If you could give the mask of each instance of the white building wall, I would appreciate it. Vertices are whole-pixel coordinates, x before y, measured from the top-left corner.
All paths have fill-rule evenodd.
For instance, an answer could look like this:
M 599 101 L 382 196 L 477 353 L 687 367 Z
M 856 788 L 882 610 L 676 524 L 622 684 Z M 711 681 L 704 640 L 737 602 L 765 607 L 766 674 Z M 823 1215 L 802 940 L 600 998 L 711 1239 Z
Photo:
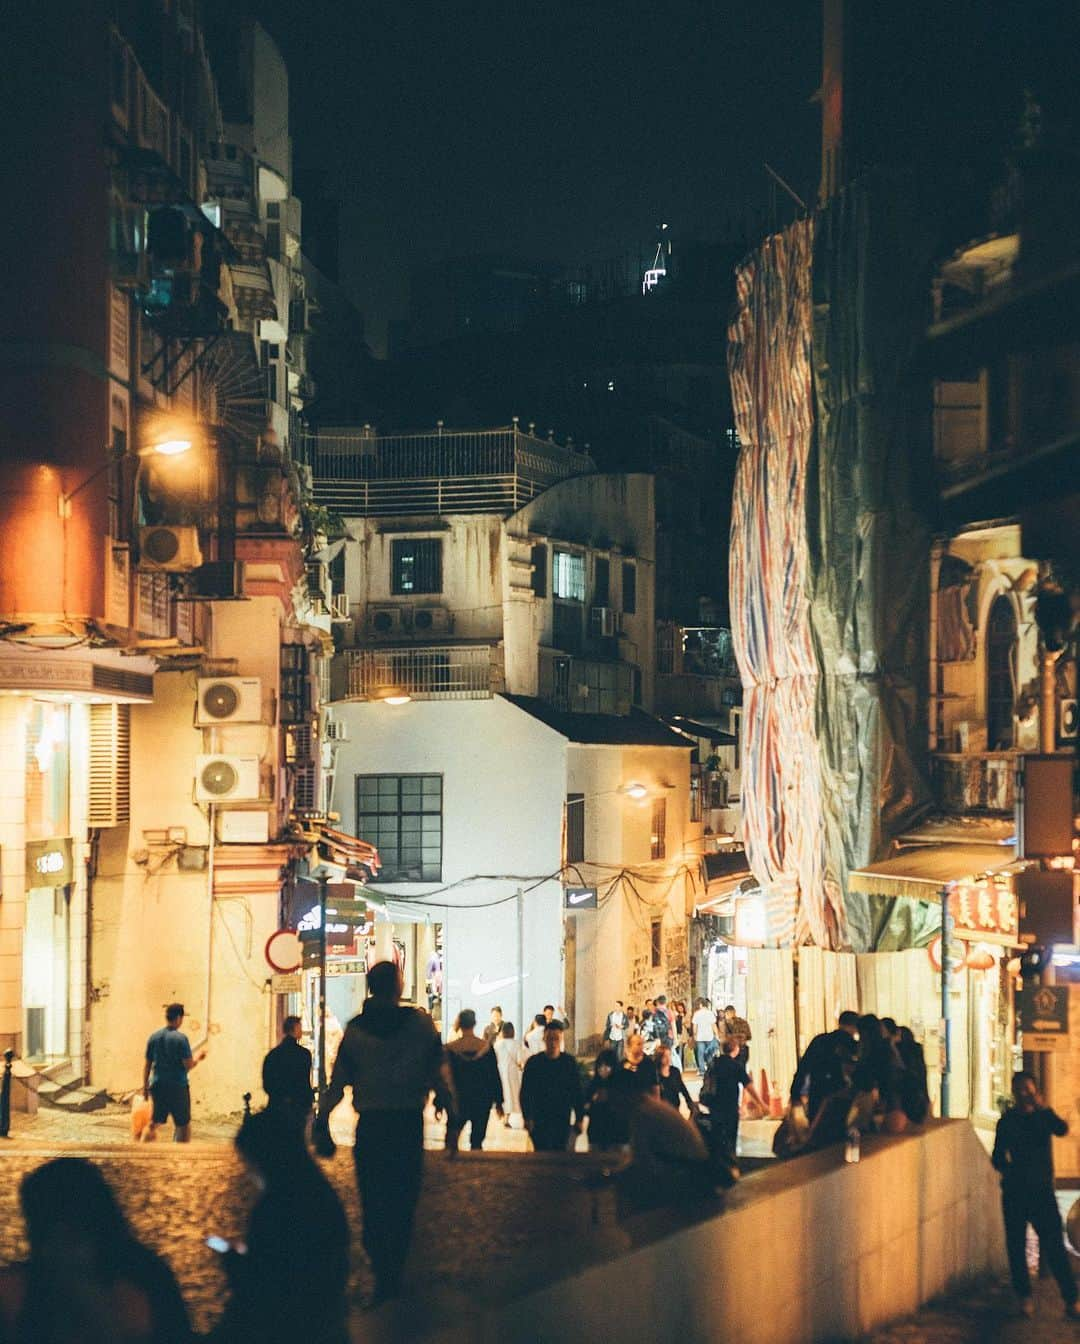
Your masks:
M 392 916 L 444 922 L 445 976 L 445 1021 L 449 1024 L 463 1007 L 474 1007 L 483 1018 L 495 1002 L 515 1024 L 562 996 L 561 826 L 566 780 L 566 742 L 560 736 L 502 699 L 414 702 L 398 707 L 364 703 L 337 704 L 334 718 L 349 724 L 349 740 L 338 749 L 334 803 L 344 829 L 353 831 L 356 815 L 355 779 L 358 774 L 436 773 L 443 775 L 443 862 L 441 883 L 374 883 L 377 888 L 402 898 L 392 903 Z M 410 905 L 408 899 L 457 883 L 463 885 L 436 898 L 439 904 Z M 523 963 L 519 965 L 517 887 L 527 888 L 523 900 Z

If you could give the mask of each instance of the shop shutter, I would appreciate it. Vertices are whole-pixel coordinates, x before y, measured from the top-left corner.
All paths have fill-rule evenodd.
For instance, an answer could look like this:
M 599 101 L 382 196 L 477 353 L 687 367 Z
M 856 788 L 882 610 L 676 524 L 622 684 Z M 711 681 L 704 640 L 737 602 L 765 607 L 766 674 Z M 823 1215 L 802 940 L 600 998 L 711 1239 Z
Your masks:
M 90 705 L 88 823 L 90 827 L 112 827 L 129 821 L 130 749 L 130 706 L 114 704 Z

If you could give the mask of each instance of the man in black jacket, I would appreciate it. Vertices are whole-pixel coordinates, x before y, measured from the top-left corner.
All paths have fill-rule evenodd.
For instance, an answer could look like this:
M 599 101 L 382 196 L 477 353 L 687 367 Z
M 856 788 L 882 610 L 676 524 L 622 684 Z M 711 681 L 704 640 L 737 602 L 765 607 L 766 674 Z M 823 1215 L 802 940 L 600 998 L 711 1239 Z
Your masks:
M 837 1030 L 819 1034 L 812 1039 L 800 1061 L 790 1089 L 792 1102 L 801 1097 L 806 1098 L 808 1119 L 812 1122 L 825 1101 L 847 1085 L 856 1060 L 856 1043 L 859 1027 L 859 1016 L 850 1010 L 839 1014 Z
M 525 1123 L 536 1151 L 564 1151 L 567 1147 L 572 1128 L 575 1134 L 581 1133 L 583 1120 L 583 1100 L 576 1059 L 563 1053 L 563 1025 L 557 1020 L 552 1020 L 546 1027 L 544 1035 L 544 1053 L 531 1056 L 524 1067 L 520 1102 Z
M 461 1035 L 447 1045 L 446 1052 L 456 1103 L 453 1113 L 448 1117 L 445 1145 L 448 1152 L 454 1153 L 466 1123 L 470 1125 L 470 1147 L 474 1152 L 482 1149 L 491 1110 L 494 1105 L 499 1117 L 503 1116 L 503 1091 L 494 1049 L 488 1039 L 477 1036 L 475 1010 L 465 1009 L 459 1014 L 458 1023 Z
M 1067 1122 L 1043 1104 L 1033 1075 L 1021 1071 L 1012 1077 L 1013 1104 L 998 1122 L 991 1162 L 1002 1177 L 1002 1199 L 1007 1253 L 1013 1286 L 1025 1317 L 1035 1314 L 1026 1256 L 1026 1230 L 1029 1222 L 1038 1236 L 1041 1254 L 1057 1281 L 1069 1319 L 1080 1319 L 1077 1284 L 1064 1244 L 1062 1223 L 1055 1195 L 1051 1136 L 1064 1137 L 1068 1131 Z
M 262 1083 L 269 1100 L 269 1108 L 283 1120 L 299 1129 L 304 1129 L 311 1114 L 313 1102 L 312 1075 L 312 1053 L 300 1044 L 302 1025 L 300 1017 L 289 1015 L 283 1021 L 283 1036 L 281 1042 L 267 1053 L 262 1066 Z

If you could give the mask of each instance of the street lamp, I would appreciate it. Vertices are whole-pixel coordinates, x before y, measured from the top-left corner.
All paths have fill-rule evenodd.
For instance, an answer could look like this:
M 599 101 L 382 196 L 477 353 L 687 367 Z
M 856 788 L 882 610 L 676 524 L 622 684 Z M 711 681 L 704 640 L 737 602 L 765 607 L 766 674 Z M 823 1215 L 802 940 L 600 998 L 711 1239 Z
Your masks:
M 390 706 L 400 706 L 411 702 L 412 697 L 404 688 L 393 686 L 387 686 L 375 691 L 372 698 Z
M 158 455 L 173 457 L 185 453 L 192 448 L 193 442 L 191 438 L 169 431 L 135 454 L 139 457 Z M 61 519 L 69 519 L 71 515 L 71 504 L 74 497 L 99 478 L 126 455 L 122 453 L 110 457 L 107 461 L 92 472 L 72 490 L 58 494 L 58 514 Z

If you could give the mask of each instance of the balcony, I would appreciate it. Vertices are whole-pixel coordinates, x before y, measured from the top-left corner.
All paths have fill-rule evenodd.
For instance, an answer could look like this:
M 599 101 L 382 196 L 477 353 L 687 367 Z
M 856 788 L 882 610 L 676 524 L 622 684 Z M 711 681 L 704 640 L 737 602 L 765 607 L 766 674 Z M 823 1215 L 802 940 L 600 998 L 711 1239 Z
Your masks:
M 500 649 L 486 644 L 349 650 L 342 655 L 335 670 L 342 683 L 340 693 L 335 686 L 335 699 L 356 700 L 385 700 L 391 695 L 407 696 L 413 700 L 458 700 L 490 698 L 504 687 Z
M 475 431 L 437 431 L 418 434 L 379 436 L 369 429 L 335 429 L 302 436 L 299 457 L 311 468 L 315 501 L 346 517 L 373 517 L 418 514 L 429 516 L 469 513 L 512 513 L 558 481 L 596 471 L 590 456 L 512 428 Z
M 931 770 L 935 796 L 940 809 L 950 815 L 979 814 L 1013 814 L 1015 798 L 1016 751 L 997 751 L 996 752 L 934 753 L 931 758 Z

